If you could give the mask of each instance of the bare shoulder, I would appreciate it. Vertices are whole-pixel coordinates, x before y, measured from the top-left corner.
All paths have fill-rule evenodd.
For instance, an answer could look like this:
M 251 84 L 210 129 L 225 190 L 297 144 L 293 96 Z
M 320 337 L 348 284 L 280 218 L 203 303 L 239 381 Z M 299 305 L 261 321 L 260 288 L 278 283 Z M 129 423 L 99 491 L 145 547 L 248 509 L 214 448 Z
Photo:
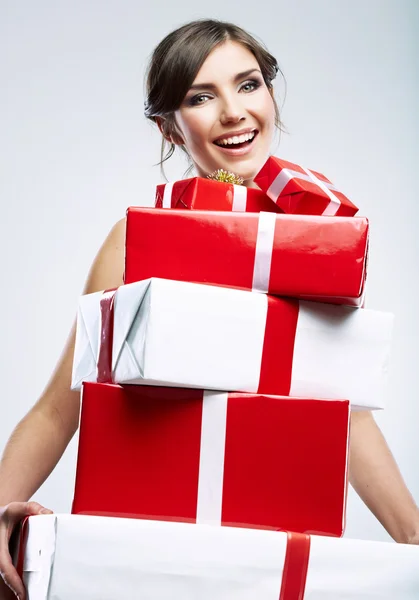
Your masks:
M 115 223 L 104 243 L 110 239 L 116 243 L 120 242 L 123 246 L 125 245 L 126 225 L 126 216 Z
M 94 260 L 90 269 L 83 293 L 85 294 L 120 286 L 123 282 L 125 247 L 126 217 L 118 221 L 112 228 L 100 248 Z

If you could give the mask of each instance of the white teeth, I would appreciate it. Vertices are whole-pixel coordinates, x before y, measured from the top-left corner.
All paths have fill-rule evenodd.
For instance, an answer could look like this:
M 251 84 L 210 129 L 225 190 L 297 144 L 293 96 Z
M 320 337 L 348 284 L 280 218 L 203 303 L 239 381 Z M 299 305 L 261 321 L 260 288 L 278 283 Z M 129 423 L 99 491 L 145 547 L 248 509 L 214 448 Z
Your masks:
M 239 136 L 235 136 L 218 140 L 215 142 L 217 145 L 226 146 L 226 145 L 239 144 L 253 139 L 255 135 L 255 131 L 249 133 L 243 134 Z

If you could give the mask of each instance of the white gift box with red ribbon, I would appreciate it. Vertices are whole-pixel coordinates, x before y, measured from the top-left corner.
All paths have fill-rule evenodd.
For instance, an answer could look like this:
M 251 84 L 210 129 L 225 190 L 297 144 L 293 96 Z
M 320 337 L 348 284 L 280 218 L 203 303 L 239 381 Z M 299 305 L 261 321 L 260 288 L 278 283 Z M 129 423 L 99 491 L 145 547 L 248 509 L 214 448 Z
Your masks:
M 125 598 L 143 598 L 149 600 L 331 600 L 342 598 L 346 600 L 416 600 L 419 596 L 419 547 L 400 544 L 287 534 L 279 532 L 175 523 L 104 517 L 68 515 L 31 516 L 27 522 L 26 542 L 22 542 L 20 568 L 28 593 L 28 600 L 113 600 Z
M 382 408 L 385 395 L 393 317 L 387 313 L 269 296 L 246 291 L 153 278 L 123 286 L 108 294 L 98 293 L 82 296 L 79 303 L 72 381 L 72 389 L 80 389 L 83 381 L 107 382 L 186 387 L 205 389 L 350 400 L 351 405 L 362 408 Z

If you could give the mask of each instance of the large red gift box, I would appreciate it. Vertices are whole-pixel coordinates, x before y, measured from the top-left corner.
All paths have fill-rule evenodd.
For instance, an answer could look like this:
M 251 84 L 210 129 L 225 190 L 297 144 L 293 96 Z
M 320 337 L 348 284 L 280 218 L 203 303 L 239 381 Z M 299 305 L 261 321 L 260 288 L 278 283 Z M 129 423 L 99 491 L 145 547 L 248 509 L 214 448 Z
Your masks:
M 286 213 L 295 214 L 334 216 L 353 216 L 358 212 L 358 208 L 343 194 L 322 174 L 276 157 L 271 156 L 254 179 L 256 184 Z
M 156 189 L 155 207 L 160 208 L 167 208 L 213 210 L 223 211 L 254 212 L 264 211 L 278 213 L 283 212 L 276 203 L 271 200 L 265 193 L 258 189 L 216 181 L 199 177 L 158 185 Z
M 131 207 L 127 210 L 126 230 L 125 284 L 153 277 L 217 285 L 264 292 L 272 294 L 356 306 L 361 304 L 365 281 L 369 228 L 367 218 L 320 217 L 263 213 L 230 213 L 214 211 L 168 211 L 163 209 Z
M 72 512 L 94 515 L 118 516 L 285 530 L 339 536 L 343 534 L 347 483 L 349 404 L 346 400 L 329 401 L 234 393 L 205 392 L 189 389 L 85 383 L 83 389 L 76 481 Z

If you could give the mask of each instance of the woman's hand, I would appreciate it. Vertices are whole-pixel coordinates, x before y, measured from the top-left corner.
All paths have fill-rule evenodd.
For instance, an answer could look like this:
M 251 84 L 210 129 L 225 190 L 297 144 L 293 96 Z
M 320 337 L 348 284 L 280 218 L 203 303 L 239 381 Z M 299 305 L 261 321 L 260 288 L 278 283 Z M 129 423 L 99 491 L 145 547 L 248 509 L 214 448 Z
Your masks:
M 22 581 L 13 565 L 9 550 L 9 543 L 14 527 L 26 516 L 45 514 L 52 514 L 51 510 L 45 508 L 36 502 L 12 502 L 7 505 L 0 508 L 0 573 L 2 577 L 0 580 L 0 600 L 8 600 L 17 597 L 21 600 L 26 599 L 26 592 Z M 10 589 L 15 594 L 11 594 Z
M 419 532 L 417 533 L 409 538 L 408 538 L 407 542 L 408 544 L 419 545 Z

